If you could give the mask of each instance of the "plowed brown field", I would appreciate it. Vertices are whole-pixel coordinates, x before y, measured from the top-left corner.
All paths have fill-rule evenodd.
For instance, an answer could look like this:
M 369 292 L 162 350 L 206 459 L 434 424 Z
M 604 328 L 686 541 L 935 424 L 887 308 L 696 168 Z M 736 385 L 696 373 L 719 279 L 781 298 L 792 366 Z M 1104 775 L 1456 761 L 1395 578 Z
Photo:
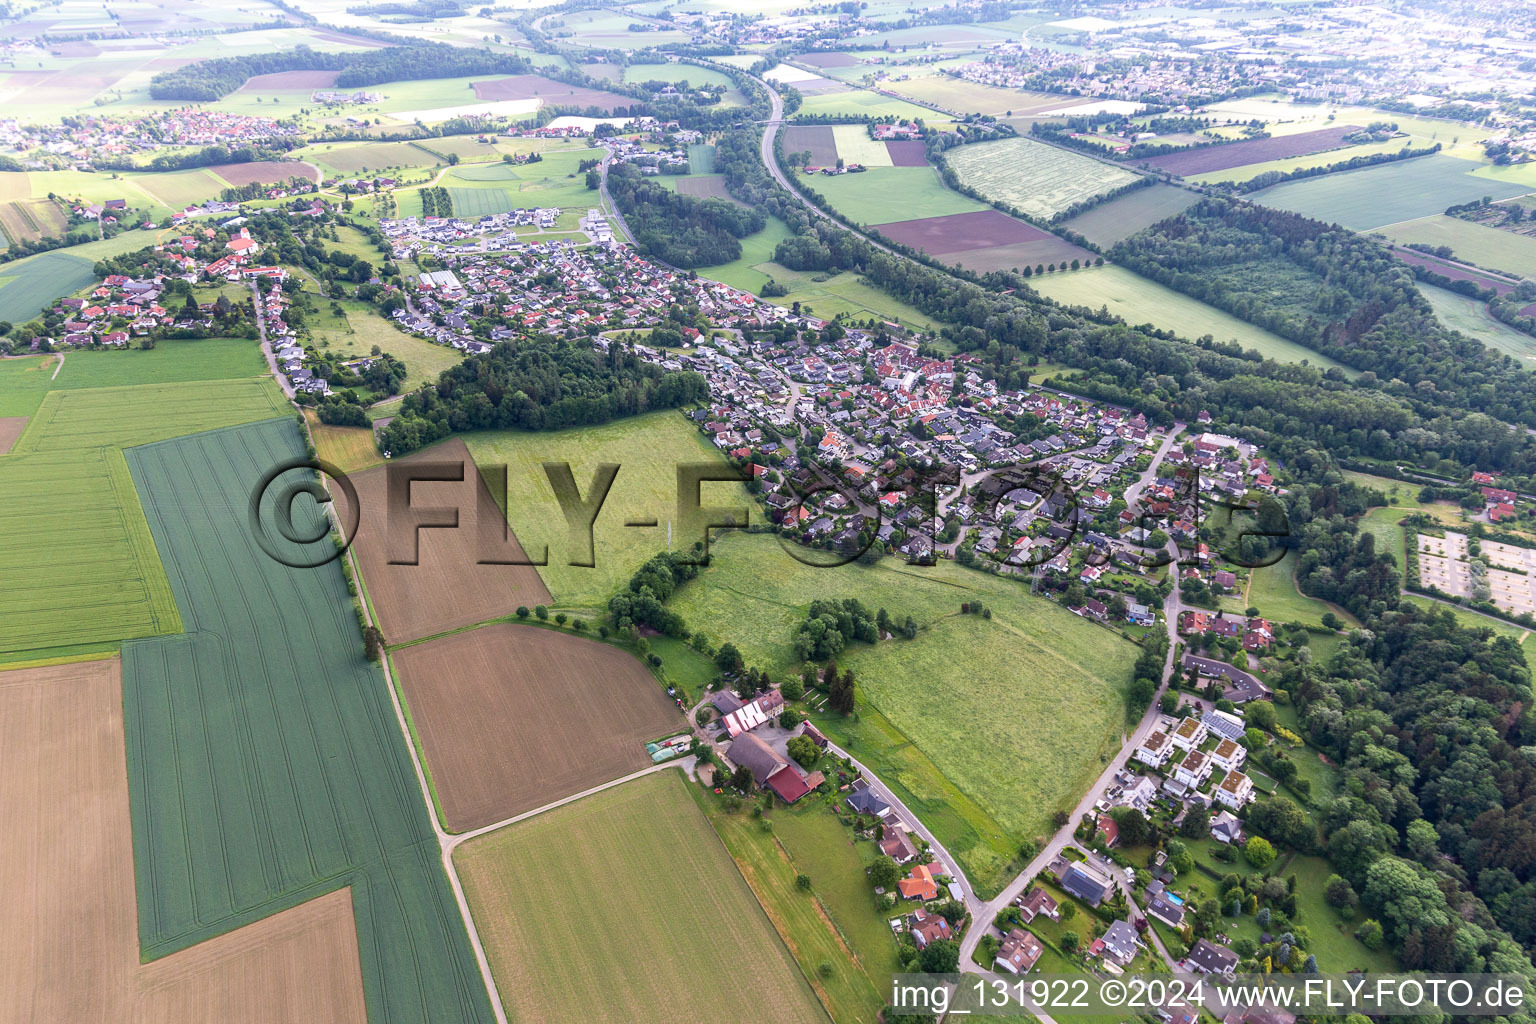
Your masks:
M 147 965 L 139 964 L 133 849 L 125 761 L 120 664 L 115 660 L 0 672 L 0 742 L 10 770 L 0 775 L 0 819 L 6 823 L 6 840 L 0 844 L 0 905 L 7 907 L 6 926 L 0 930 L 0 1021 L 139 1022 L 243 1022 L 340 1021 L 367 1022 L 350 890 L 343 889 Z
M 367 591 L 388 643 L 400 643 L 513 613 L 519 605 L 549 604 L 550 595 L 534 566 L 478 563 L 485 558 L 524 559 L 524 553 L 509 529 L 502 543 L 503 519 L 462 440 L 456 439 L 352 477 L 362 511 L 355 545 Z M 463 467 L 463 482 L 422 481 L 412 484 L 410 512 L 400 500 L 390 515 L 387 474 L 404 464 L 441 463 Z M 430 508 L 458 508 L 458 528 L 412 530 L 409 517 Z M 339 488 L 333 493 L 345 523 L 351 514 Z M 482 537 L 482 519 L 487 535 Z
M 394 651 L 392 656 L 449 830 L 464 831 L 509 818 L 651 765 L 643 743 L 685 729 L 686 724 L 649 672 L 632 656 L 608 644 L 533 626 L 496 624 Z

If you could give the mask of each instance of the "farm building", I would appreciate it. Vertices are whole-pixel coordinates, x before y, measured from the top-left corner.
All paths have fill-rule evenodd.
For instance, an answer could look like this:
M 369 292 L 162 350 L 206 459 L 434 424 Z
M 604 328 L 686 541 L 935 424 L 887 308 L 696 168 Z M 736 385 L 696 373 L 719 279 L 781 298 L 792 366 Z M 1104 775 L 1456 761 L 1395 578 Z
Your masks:
M 784 702 L 782 695 L 775 689 L 759 696 L 725 715 L 724 724 L 729 736 L 733 739 L 767 722 L 782 710 Z
M 743 735 L 734 740 L 726 752 L 726 757 L 735 765 L 748 768 L 759 786 L 773 792 L 788 803 L 793 803 L 812 791 L 825 780 L 821 772 L 806 773 L 798 766 L 755 735 Z

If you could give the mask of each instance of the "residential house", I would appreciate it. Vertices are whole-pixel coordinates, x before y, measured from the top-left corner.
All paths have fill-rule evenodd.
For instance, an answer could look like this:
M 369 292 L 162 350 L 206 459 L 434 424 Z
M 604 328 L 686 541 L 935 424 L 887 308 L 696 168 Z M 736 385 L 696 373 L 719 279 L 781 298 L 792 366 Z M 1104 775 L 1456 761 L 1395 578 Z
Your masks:
M 1096 826 L 1096 834 L 1103 839 L 1106 847 L 1113 848 L 1118 845 L 1118 824 L 1107 814 L 1100 814 Z
M 1015 901 L 1025 922 L 1031 922 L 1038 916 L 1044 916 L 1051 920 L 1060 920 L 1059 903 L 1040 886 L 1036 886 Z
M 1209 710 L 1202 715 L 1202 723 L 1213 733 L 1221 737 L 1235 741 L 1245 738 L 1246 727 L 1243 719 L 1228 712 L 1217 710 Z
M 1217 801 L 1235 810 L 1240 810 L 1254 799 L 1251 779 L 1241 771 L 1230 771 L 1215 791 L 1214 796 Z
M 1230 739 L 1223 739 L 1210 752 L 1210 758 L 1215 766 L 1229 772 L 1239 771 L 1243 766 L 1246 756 L 1246 749 L 1241 745 Z
M 903 899 L 916 899 L 927 902 L 938 897 L 938 887 L 932 865 L 920 864 L 913 868 L 909 877 L 900 879 L 897 884 L 898 891 Z
M 1210 819 L 1210 833 L 1213 838 L 1220 842 L 1228 844 L 1241 844 L 1244 838 L 1242 830 L 1243 822 L 1228 811 L 1223 810 Z
M 1174 745 L 1187 752 L 1199 748 L 1205 741 L 1209 734 L 1207 726 L 1200 720 L 1193 717 L 1187 717 L 1181 721 L 1172 734 L 1171 738 Z
M 1017 975 L 1028 973 L 1036 964 L 1044 952 L 1044 947 L 1041 941 L 1031 933 L 1021 928 L 1014 928 L 1007 934 L 996 953 L 994 963 L 998 970 Z
M 755 782 L 761 787 L 773 792 L 788 803 L 794 803 L 825 781 L 821 772 L 807 773 L 796 764 L 776 751 L 756 735 L 746 734 L 735 739 L 725 753 L 727 758 L 734 765 L 747 767 L 752 773 Z
M 846 802 L 855 813 L 880 817 L 890 810 L 890 804 L 876 793 L 865 780 L 861 779 L 853 784 Z
M 1117 920 L 1110 924 L 1105 933 L 1100 939 L 1103 954 L 1114 962 L 1123 966 L 1131 961 L 1141 948 L 1142 944 L 1134 928 L 1125 921 Z
M 933 941 L 952 938 L 952 930 L 947 920 L 940 915 L 927 911 L 924 907 L 920 907 L 907 917 L 908 930 L 912 935 L 917 949 L 923 949 Z
M 1211 774 L 1212 768 L 1210 758 L 1204 753 L 1198 750 L 1190 750 L 1179 764 L 1174 766 L 1172 777 L 1190 790 L 1197 790 L 1204 784 Z
M 1164 893 L 1152 897 L 1146 904 L 1147 914 L 1175 928 L 1182 928 L 1185 913 L 1183 905 L 1170 901 Z
M 918 854 L 918 850 L 904 830 L 887 828 L 878 844 L 883 854 L 890 857 L 898 864 L 905 864 L 916 858 Z
M 1183 962 L 1193 971 L 1211 974 L 1230 974 L 1236 966 L 1239 960 L 1238 955 L 1230 949 L 1203 938 L 1197 940 Z
M 1155 769 L 1160 769 L 1174 750 L 1171 737 L 1161 730 L 1154 730 L 1137 748 L 1134 755 L 1135 759 Z
M 1096 907 L 1112 893 L 1114 886 L 1113 881 L 1097 869 L 1085 863 L 1069 862 L 1060 877 L 1060 884 L 1066 892 Z

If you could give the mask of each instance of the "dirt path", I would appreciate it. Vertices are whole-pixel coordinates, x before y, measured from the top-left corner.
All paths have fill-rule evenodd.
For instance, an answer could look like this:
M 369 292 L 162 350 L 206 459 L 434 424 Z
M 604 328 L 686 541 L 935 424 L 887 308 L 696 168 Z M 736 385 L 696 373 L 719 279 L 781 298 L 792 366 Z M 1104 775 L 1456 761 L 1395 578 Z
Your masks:
M 58 361 L 54 371 L 49 380 L 56 380 L 56 379 L 64 364 L 65 360 L 64 354 L 58 352 Z

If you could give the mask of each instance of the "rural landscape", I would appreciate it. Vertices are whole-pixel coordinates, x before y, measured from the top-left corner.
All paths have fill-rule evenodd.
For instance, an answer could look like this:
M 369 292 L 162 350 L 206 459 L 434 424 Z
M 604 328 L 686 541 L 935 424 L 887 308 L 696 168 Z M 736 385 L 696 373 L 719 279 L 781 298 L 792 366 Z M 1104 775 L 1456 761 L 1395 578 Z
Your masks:
M 1003 991 L 1004 1013 L 1047 1024 L 1337 1024 L 1393 1013 L 1352 1004 L 1201 1003 L 1161 983 L 1142 1005 L 1054 1006 L 1028 984 L 1479 976 L 1536 999 L 1536 703 L 1525 645 L 1536 627 L 1536 22 L 1527 8 L 1456 0 L 896 4 L 654 0 L 476 7 L 447 0 L 41 0 L 0 7 L 0 389 L 0 808 L 11 827 L 0 847 L 0 1022 L 612 1022 L 688 1020 L 933 1024 L 969 1015 L 911 994 Z M 1466 1016 L 1439 1001 L 1411 1014 L 1425 1024 Z

